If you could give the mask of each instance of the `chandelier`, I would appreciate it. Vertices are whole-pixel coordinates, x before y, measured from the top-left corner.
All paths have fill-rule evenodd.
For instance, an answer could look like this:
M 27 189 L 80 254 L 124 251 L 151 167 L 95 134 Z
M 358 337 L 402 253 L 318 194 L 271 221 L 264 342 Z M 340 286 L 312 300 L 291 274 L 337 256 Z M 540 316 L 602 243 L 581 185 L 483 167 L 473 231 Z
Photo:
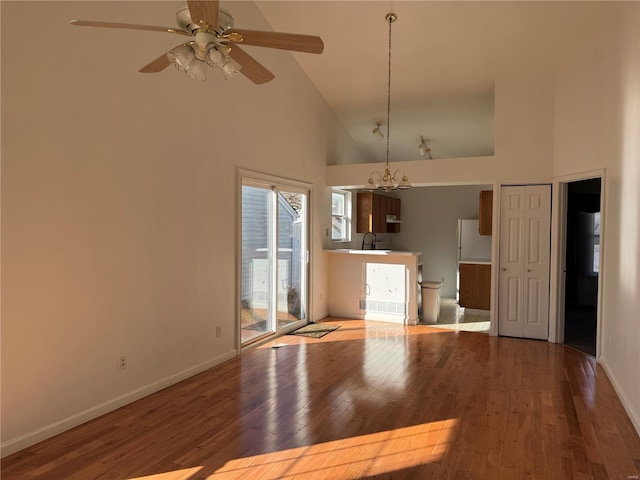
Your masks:
M 397 15 L 393 13 L 388 13 L 385 18 L 389 24 L 388 59 L 388 78 L 387 101 L 386 145 L 386 161 L 383 173 L 376 171 L 371 172 L 368 181 L 368 186 L 370 190 L 381 190 L 387 192 L 398 189 L 403 190 L 413 188 L 409 182 L 408 178 L 403 170 L 397 169 L 391 175 L 391 168 L 389 163 L 390 129 L 391 86 L 391 61 L 392 29 L 392 23 L 397 20 Z

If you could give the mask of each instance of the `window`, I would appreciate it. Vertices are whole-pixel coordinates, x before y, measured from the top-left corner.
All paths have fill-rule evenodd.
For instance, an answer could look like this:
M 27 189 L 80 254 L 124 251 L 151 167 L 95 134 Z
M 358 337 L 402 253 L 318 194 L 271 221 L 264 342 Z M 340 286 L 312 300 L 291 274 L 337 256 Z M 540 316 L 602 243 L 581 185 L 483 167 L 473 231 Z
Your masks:
M 346 242 L 350 241 L 351 233 L 351 192 L 334 189 L 332 192 L 332 240 L 338 242 Z

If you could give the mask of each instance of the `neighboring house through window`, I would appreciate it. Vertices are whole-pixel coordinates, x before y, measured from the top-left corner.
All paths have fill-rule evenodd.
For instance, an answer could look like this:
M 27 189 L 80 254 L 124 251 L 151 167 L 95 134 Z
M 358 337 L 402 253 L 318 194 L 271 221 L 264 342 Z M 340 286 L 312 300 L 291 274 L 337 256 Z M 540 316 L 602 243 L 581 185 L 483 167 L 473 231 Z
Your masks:
M 332 241 L 339 242 L 346 242 L 350 241 L 351 223 L 351 192 L 336 189 L 332 189 Z

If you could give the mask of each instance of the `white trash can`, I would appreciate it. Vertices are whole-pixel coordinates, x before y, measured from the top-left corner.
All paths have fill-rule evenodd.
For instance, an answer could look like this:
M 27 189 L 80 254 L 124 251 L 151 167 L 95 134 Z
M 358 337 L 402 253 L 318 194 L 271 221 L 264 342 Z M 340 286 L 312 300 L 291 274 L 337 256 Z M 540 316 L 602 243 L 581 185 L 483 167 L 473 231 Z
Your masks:
M 440 310 L 440 289 L 443 283 L 442 281 L 424 281 L 420 283 L 422 299 L 422 323 L 434 324 L 438 321 Z

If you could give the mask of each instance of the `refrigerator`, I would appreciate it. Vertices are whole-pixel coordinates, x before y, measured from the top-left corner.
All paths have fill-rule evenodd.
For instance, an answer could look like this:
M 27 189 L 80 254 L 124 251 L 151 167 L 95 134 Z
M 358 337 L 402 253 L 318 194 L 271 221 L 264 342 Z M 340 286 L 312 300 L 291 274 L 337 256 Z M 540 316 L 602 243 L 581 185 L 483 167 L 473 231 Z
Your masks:
M 491 253 L 492 237 L 489 235 L 479 235 L 479 220 L 458 219 L 457 236 L 458 262 L 472 261 L 491 261 Z

